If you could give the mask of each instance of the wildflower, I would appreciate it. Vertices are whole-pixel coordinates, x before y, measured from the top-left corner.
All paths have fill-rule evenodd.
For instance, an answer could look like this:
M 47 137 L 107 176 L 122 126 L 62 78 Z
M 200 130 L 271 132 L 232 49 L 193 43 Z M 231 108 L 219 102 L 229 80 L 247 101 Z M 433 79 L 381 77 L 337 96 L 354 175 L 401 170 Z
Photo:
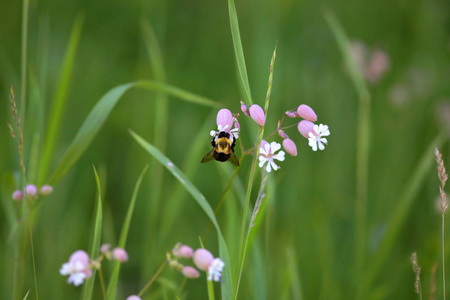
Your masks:
M 126 300 L 142 300 L 139 296 L 135 295 L 131 295 L 127 297 Z
M 248 111 L 247 105 L 246 105 L 241 101 L 240 100 L 241 106 L 241 110 L 247 117 L 251 117 L 250 116 L 249 109 Z
M 127 251 L 121 248 L 117 247 L 112 250 L 112 257 L 118 261 L 120 262 L 124 262 L 128 261 L 128 256 Z
M 217 282 L 220 281 L 222 271 L 225 264 L 220 258 L 215 258 L 212 262 L 208 269 L 208 276 L 207 280 L 211 281 L 212 280 Z
M 233 116 L 230 110 L 226 109 L 222 109 L 218 112 L 216 120 L 217 121 L 218 131 L 224 131 L 228 132 L 232 129 L 233 123 Z
M 100 252 L 102 253 L 106 253 L 110 251 L 111 245 L 109 244 L 103 244 L 100 248 Z
M 209 267 L 214 259 L 214 258 L 210 251 L 207 250 L 203 248 L 199 248 L 201 249 L 198 249 L 194 252 L 193 257 L 194 262 L 198 268 L 204 271 L 207 271 Z
M 193 249 L 190 247 L 186 245 L 182 245 L 181 243 L 177 243 L 177 245 L 173 248 L 172 253 L 177 257 L 181 257 L 188 258 L 192 257 L 193 253 Z
M 309 133 L 309 139 L 308 137 L 309 142 L 309 146 L 311 146 L 313 151 L 317 151 L 317 148 L 323 151 L 325 147 L 324 144 L 327 144 L 327 139 L 322 137 L 325 136 L 329 136 L 330 132 L 327 125 L 319 124 L 321 125 L 314 125 L 313 130 L 314 128 L 314 133 L 312 132 Z
M 48 195 L 53 192 L 53 187 L 49 185 L 45 185 L 40 188 L 40 194 L 44 196 Z
M 70 257 L 68 262 L 63 264 L 60 270 L 60 274 L 64 276 L 69 275 L 67 282 L 69 284 L 73 283 L 75 287 L 83 284 L 84 280 L 89 278 L 92 274 L 92 270 L 90 269 L 89 258 L 88 254 L 82 250 L 78 250 L 73 253 Z
M 284 161 L 285 157 L 285 152 L 281 151 L 277 154 L 274 153 L 280 149 L 281 149 L 281 145 L 279 143 L 273 142 L 270 144 L 264 140 L 262 140 L 261 143 L 259 161 L 259 167 L 262 168 L 267 161 L 266 172 L 271 172 L 272 167 L 275 171 L 280 168 L 279 166 L 275 164 L 274 159 L 276 159 L 280 161 Z
M 308 105 L 302 104 L 297 108 L 297 112 L 299 116 L 306 120 L 313 122 L 317 121 L 317 116 L 315 113 Z
M 303 120 L 299 122 L 298 126 L 298 130 L 305 138 L 309 138 L 309 133 L 312 132 L 313 132 L 315 124 L 312 122 L 307 120 Z
M 199 277 L 200 276 L 200 272 L 198 270 L 191 266 L 184 266 L 181 271 L 183 275 L 187 278 L 194 279 Z
M 295 144 L 291 139 L 287 138 L 285 138 L 282 143 L 283 147 L 286 151 L 288 153 L 292 156 L 297 156 L 297 149 Z
M 285 139 L 289 138 L 287 134 L 282 130 L 280 130 L 282 129 L 278 130 L 278 134 L 284 139 Z
M 24 195 L 22 191 L 21 190 L 17 190 L 13 192 L 12 197 L 13 199 L 18 201 L 23 199 L 24 197 Z
M 258 105 L 255 104 L 250 107 L 250 115 L 251 117 L 258 125 L 263 126 L 264 126 L 266 119 L 265 121 L 265 117 L 263 109 Z
M 222 109 L 218 112 L 216 120 L 218 130 L 217 132 L 213 130 L 210 133 L 211 136 L 214 136 L 223 131 L 228 132 L 232 135 L 234 139 L 237 139 L 239 136 L 240 125 L 237 121 L 233 116 L 230 110 L 226 109 Z M 235 124 L 236 127 L 232 129 L 233 125 L 235 122 L 235 120 L 237 124 Z
M 290 111 L 286 111 L 285 113 L 288 117 L 293 118 L 299 117 L 298 113 L 296 111 L 294 112 Z
M 30 184 L 26 186 L 26 191 L 28 196 L 35 197 L 37 196 L 37 187 L 35 185 L 31 184 Z

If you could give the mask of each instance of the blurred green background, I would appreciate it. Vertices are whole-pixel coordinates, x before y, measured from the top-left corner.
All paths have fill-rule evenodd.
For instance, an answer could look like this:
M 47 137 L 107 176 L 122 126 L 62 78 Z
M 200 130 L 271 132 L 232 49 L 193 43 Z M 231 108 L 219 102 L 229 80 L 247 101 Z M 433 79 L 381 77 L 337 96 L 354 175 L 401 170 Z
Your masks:
M 278 46 L 266 133 L 272 132 L 285 111 L 304 103 L 312 107 L 322 123 L 330 126 L 329 144 L 323 152 L 313 152 L 294 127 L 286 133 L 297 143 L 298 156 L 280 163 L 281 169 L 271 174 L 269 205 L 255 245 L 247 260 L 239 299 L 347 299 L 356 297 L 356 291 L 372 268 L 389 223 L 405 192 L 411 191 L 411 205 L 407 207 L 392 246 L 370 286 L 365 290 L 364 299 L 414 299 L 414 276 L 409 260 L 410 253 L 417 250 L 422 272 L 424 296 L 429 294 L 431 266 L 440 260 L 440 213 L 437 208 L 438 184 L 431 143 L 450 119 L 450 2 L 443 0 L 419 1 L 291 1 L 247 0 L 236 3 L 253 101 L 263 106 L 266 93 L 270 59 L 277 40 Z M 169 96 L 164 108 L 164 96 L 134 88 L 123 97 L 85 153 L 39 207 L 33 231 L 39 299 L 80 299 L 81 289 L 67 285 L 58 270 L 76 249 L 89 250 L 95 210 L 96 190 L 92 164 L 98 168 L 104 190 L 104 228 L 102 242 L 116 244 L 137 177 L 145 165 L 150 163 L 152 171 L 145 176 L 138 198 L 127 245 L 130 261 L 122 266 L 118 299 L 137 293 L 165 259 L 165 253 L 178 241 L 197 247 L 209 223 L 205 214 L 172 176 L 151 159 L 129 135 L 129 128 L 156 145 L 178 166 L 191 168 L 190 178 L 215 208 L 231 175 L 231 164 L 210 163 L 200 166 L 200 160 L 210 149 L 209 131 L 215 128 L 215 115 L 219 109 L 190 104 Z M 72 27 L 77 17 L 84 21 L 49 174 L 54 170 L 88 113 L 104 94 L 117 85 L 142 79 L 162 80 L 157 64 L 162 62 L 166 83 L 215 100 L 235 113 L 243 96 L 238 77 L 226 1 L 30 1 L 29 7 L 27 106 L 32 107 L 25 120 L 25 149 L 28 169 L 30 162 L 31 133 L 39 132 L 41 147 L 46 142 L 45 129 L 50 116 Z M 377 84 L 368 85 L 372 96 L 370 127 L 366 253 L 363 274 L 355 275 L 355 240 L 356 148 L 358 95 L 343 65 L 343 59 L 335 38 L 323 15 L 325 8 L 333 10 L 350 38 L 384 50 L 390 57 L 390 69 Z M 10 198 L 17 186 L 11 182 L 11 173 L 18 179 L 19 169 L 17 147 L 5 123 L 13 123 L 9 101 L 9 86 L 13 86 L 19 103 L 20 91 L 22 1 L 3 0 L 0 5 L 0 62 L 1 94 L 0 169 L 2 179 L 0 217 L 0 293 L 2 299 L 12 299 L 12 269 L 14 254 L 8 239 L 12 227 L 7 212 L 18 207 Z M 238 191 L 228 196 L 218 218 L 230 249 L 231 260 L 236 261 L 241 213 Z M 167 269 L 143 299 L 174 299 L 174 291 L 183 280 L 179 273 Z M 152 63 L 149 56 L 143 22 L 152 25 L 163 59 Z M 187 282 L 182 299 L 206 299 L 206 285 L 203 279 Z M 256 137 L 256 127 L 251 120 L 241 116 L 241 140 L 248 149 Z M 28 252 L 23 294 L 34 287 L 31 258 Z M 239 181 L 246 187 L 250 162 L 248 157 L 238 173 Z M 422 156 L 429 163 L 410 186 Z M 213 233 L 205 245 L 218 256 L 216 237 Z M 154 124 L 166 108 L 168 112 L 163 128 Z M 436 274 L 438 298 L 442 296 L 442 272 Z M 446 161 L 450 156 L 446 135 L 441 150 Z M 94 299 L 100 299 L 101 292 L 97 281 Z M 112 271 L 106 262 L 106 276 Z M 28 299 L 36 299 L 33 290 Z M 187 159 L 191 151 L 194 159 Z

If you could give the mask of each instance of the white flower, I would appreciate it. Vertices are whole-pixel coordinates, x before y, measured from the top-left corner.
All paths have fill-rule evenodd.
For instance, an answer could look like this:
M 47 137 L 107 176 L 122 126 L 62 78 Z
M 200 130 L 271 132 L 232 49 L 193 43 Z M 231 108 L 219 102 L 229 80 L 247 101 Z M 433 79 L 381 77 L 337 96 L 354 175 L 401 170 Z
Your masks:
M 69 275 L 67 282 L 69 284 L 73 283 L 76 286 L 83 284 L 84 280 L 92 276 L 92 271 L 89 266 L 89 258 L 88 254 L 84 251 L 78 250 L 71 255 L 68 262 L 63 264 L 60 270 L 60 274 L 64 276 Z
M 309 139 L 308 137 L 309 142 L 309 146 L 311 146 L 313 151 L 317 151 L 317 149 L 324 150 L 325 147 L 324 144 L 326 145 L 327 143 L 327 139 L 322 137 L 325 136 L 329 136 L 330 132 L 327 125 L 319 124 L 321 125 L 314 125 L 313 129 L 315 133 L 315 135 L 313 132 L 309 132 Z
M 78 286 L 82 284 L 86 278 L 86 274 L 84 273 L 85 269 L 85 267 L 81 262 L 77 262 L 73 263 L 69 262 L 63 264 L 60 270 L 60 274 L 64 276 L 69 275 L 69 279 L 68 277 L 67 283 L 71 284 L 73 282 L 74 286 Z
M 208 269 L 208 276 L 207 280 L 211 281 L 212 280 L 217 282 L 220 281 L 222 271 L 225 264 L 220 258 L 215 258 L 211 263 Z
M 261 143 L 259 161 L 259 167 L 262 168 L 267 161 L 266 172 L 271 172 L 272 167 L 275 171 L 280 168 L 279 166 L 275 164 L 274 159 L 276 159 L 280 161 L 284 161 L 285 157 L 285 152 L 281 151 L 277 154 L 274 153 L 280 149 L 281 149 L 281 145 L 279 143 L 273 142 L 270 144 L 264 140 L 262 140 Z

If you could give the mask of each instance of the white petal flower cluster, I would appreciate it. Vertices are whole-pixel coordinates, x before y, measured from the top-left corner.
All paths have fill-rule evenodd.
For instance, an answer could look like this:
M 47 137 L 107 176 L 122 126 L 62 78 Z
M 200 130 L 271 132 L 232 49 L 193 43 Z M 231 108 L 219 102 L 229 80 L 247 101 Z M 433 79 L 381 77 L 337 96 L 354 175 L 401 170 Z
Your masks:
M 331 135 L 329 129 L 327 125 L 319 124 L 321 125 L 314 125 L 313 130 L 315 131 L 313 132 L 309 132 L 309 136 L 308 140 L 309 142 L 309 146 L 311 146 L 313 151 L 317 151 L 317 149 L 322 150 L 324 150 L 326 143 L 327 145 L 327 139 L 323 137 Z
M 280 168 L 279 166 L 275 164 L 274 159 L 281 161 L 284 161 L 285 157 L 285 152 L 281 151 L 277 154 L 274 153 L 281 149 L 281 145 L 279 143 L 273 142 L 269 144 L 269 143 L 263 140 L 261 143 L 259 161 L 259 167 L 262 168 L 266 163 L 267 161 L 266 170 L 267 172 L 271 172 L 272 169 L 276 171 Z

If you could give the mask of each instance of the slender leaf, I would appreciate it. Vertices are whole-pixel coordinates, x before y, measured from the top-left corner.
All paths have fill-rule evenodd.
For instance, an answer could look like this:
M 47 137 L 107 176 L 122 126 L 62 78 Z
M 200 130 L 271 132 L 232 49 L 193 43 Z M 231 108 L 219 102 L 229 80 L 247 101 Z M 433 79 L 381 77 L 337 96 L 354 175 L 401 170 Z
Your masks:
M 151 81 L 139 81 L 121 85 L 114 88 L 107 92 L 98 102 L 85 120 L 78 132 L 52 176 L 48 183 L 53 185 L 61 179 L 65 175 L 84 152 L 96 135 L 114 107 L 126 91 L 133 87 L 138 87 L 158 92 L 166 93 L 179 98 L 187 102 L 202 105 L 214 107 L 218 106 L 218 103 L 206 98 L 183 90 L 172 86 L 157 82 Z
M 94 173 L 98 192 L 97 205 L 97 211 L 95 221 L 93 240 L 92 244 L 91 257 L 97 257 L 99 252 L 101 237 L 103 219 L 102 210 L 101 186 L 98 174 L 96 169 L 94 166 Z M 91 280 L 87 280 L 84 290 L 84 295 L 83 299 L 88 300 L 92 299 L 92 295 L 94 286 L 94 280 L 96 273 L 96 269 L 94 268 Z
M 334 14 L 330 10 L 325 10 L 324 15 L 336 39 L 340 49 L 354 85 L 359 97 L 356 148 L 356 190 L 355 213 L 355 243 L 354 247 L 355 255 L 355 282 L 357 282 L 362 275 L 366 255 L 367 235 L 367 211 L 368 189 L 369 156 L 370 126 L 370 107 L 371 97 L 364 78 L 350 52 L 350 42 L 343 28 Z
M 63 116 L 72 75 L 75 63 L 75 56 L 77 51 L 82 29 L 84 18 L 82 15 L 78 15 L 74 23 L 67 48 L 65 54 L 54 98 L 51 106 L 52 109 L 49 115 L 49 120 L 47 124 L 47 130 L 45 136 L 45 140 L 44 147 L 41 159 L 41 164 L 39 170 L 38 180 L 39 184 L 42 184 L 47 175 L 49 169 L 51 165 L 54 154 Z
M 146 166 L 141 173 L 136 183 L 134 191 L 130 202 L 125 220 L 122 229 L 119 241 L 118 247 L 125 249 L 127 237 L 131 221 L 135 205 L 137 196 L 143 177 L 148 170 L 148 166 Z M 114 263 L 113 272 L 108 286 L 107 293 L 107 300 L 114 300 L 118 281 L 119 274 L 121 263 L 116 260 Z
M 380 243 L 380 246 L 366 272 L 364 278 L 360 282 L 362 286 L 358 291 L 357 297 L 364 294 L 376 278 L 379 272 L 398 240 L 401 229 L 406 220 L 415 201 L 425 180 L 429 175 L 429 171 L 435 162 L 434 155 L 434 151 L 435 147 L 441 148 L 446 139 L 446 129 L 443 129 L 425 150 L 416 168 L 407 183 L 395 207 L 391 210 L 392 212 L 388 220 L 384 235 Z
M 225 267 L 223 272 L 222 297 L 223 300 L 231 299 L 232 295 L 232 283 L 230 263 L 229 255 L 226 243 L 212 209 L 205 197 L 200 192 L 189 180 L 180 169 L 173 164 L 165 155 L 138 135 L 132 131 L 130 131 L 131 134 L 136 141 L 150 154 L 155 158 L 176 177 L 179 182 L 184 186 L 193 197 L 209 218 L 215 227 L 218 234 L 220 257 L 225 262 Z
M 29 294 L 31 290 L 28 290 L 23 299 L 24 300 L 26 300 L 27 299 Z
M 246 99 L 248 104 L 253 104 L 250 89 L 245 60 L 241 39 L 239 29 L 238 19 L 234 0 L 228 0 L 230 24 L 233 42 L 236 58 L 237 66 L 244 90 L 246 95 Z

